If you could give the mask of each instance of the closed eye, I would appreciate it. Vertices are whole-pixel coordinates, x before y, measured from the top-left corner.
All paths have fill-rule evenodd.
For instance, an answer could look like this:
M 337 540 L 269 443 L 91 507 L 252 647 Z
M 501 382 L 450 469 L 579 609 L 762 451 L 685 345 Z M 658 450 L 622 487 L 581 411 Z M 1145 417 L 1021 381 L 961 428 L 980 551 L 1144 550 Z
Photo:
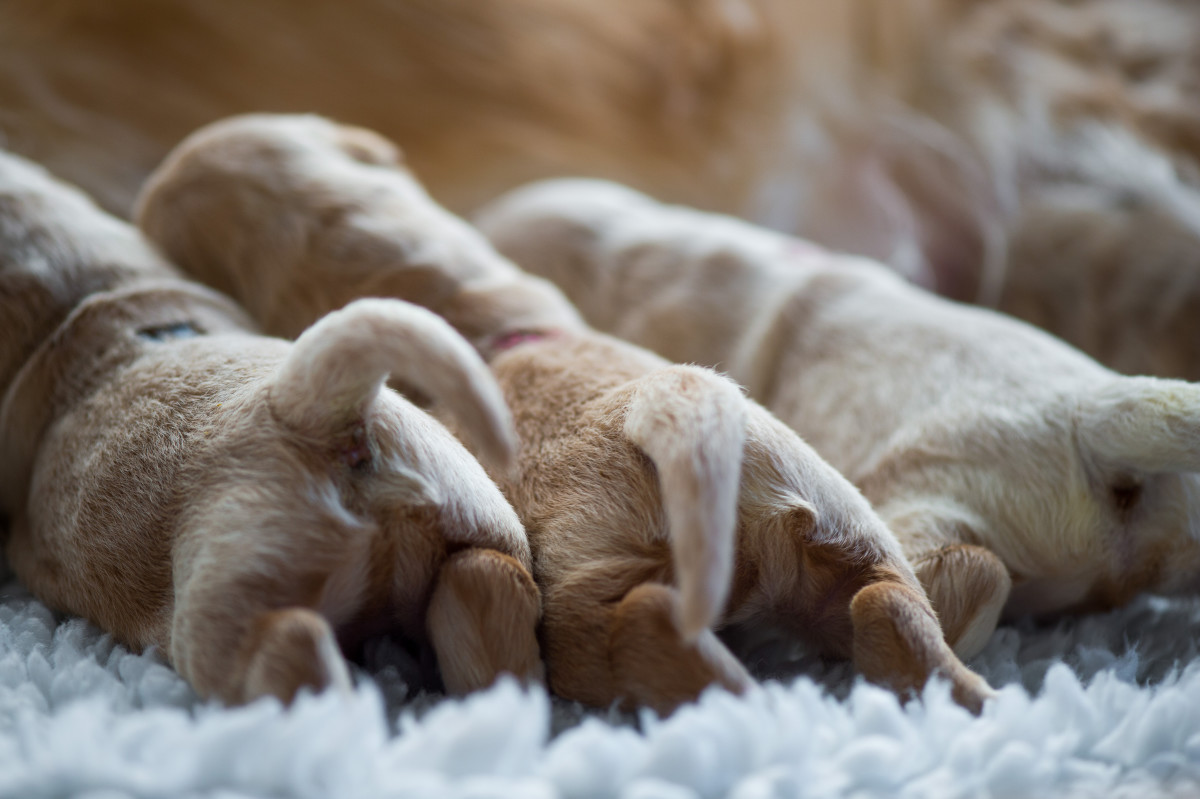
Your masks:
M 194 338 L 203 335 L 203 331 L 198 326 L 191 322 L 181 322 L 170 324 L 144 327 L 137 330 L 136 333 L 139 337 L 147 340 L 163 342 L 180 339 Z

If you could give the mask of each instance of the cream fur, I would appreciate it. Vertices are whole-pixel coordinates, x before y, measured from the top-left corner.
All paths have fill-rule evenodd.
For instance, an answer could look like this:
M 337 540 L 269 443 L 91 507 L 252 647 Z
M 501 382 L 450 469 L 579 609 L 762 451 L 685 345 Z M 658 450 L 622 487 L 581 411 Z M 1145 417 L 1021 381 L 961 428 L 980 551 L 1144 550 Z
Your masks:
M 358 145 L 371 135 L 320 118 L 254 115 L 220 122 L 187 138 L 152 177 L 138 203 L 138 221 L 148 236 L 194 276 L 232 291 L 276 331 L 294 330 L 353 295 L 380 292 L 419 302 L 443 315 L 486 356 L 513 412 L 521 447 L 515 473 L 495 475 L 529 531 L 537 578 L 545 596 L 544 640 L 550 686 L 562 696 L 601 706 L 620 699 L 668 711 L 712 683 L 743 691 L 751 680 L 712 632 L 732 624 L 777 624 L 837 655 L 852 656 L 867 677 L 908 692 L 936 672 L 951 679 L 959 702 L 976 709 L 991 691 L 953 656 L 895 539 L 855 489 L 790 431 L 759 406 L 746 400 L 728 379 L 694 366 L 673 366 L 646 351 L 589 330 L 559 291 L 501 258 L 477 232 L 433 203 L 408 171 L 384 158 L 363 157 Z
M 592 324 L 678 360 L 711 364 L 728 371 L 858 485 L 899 537 L 948 627 L 960 630 L 959 652 L 979 649 L 1004 605 L 1009 613 L 1048 613 L 1123 603 L 1140 591 L 1193 592 L 1200 586 L 1200 387 L 1179 381 L 1119 376 L 1044 333 L 995 313 L 950 302 L 911 286 L 877 263 L 840 255 L 739 221 L 657 203 L 631 190 L 601 181 L 547 181 L 511 193 L 483 212 L 477 222 L 498 248 L 528 270 L 558 283 Z
M 524 532 L 512 509 L 478 464 L 441 424 L 382 386 L 392 370 L 448 403 L 478 449 L 504 465 L 512 456 L 512 423 L 495 384 L 477 355 L 442 321 L 424 309 L 391 300 L 365 300 L 332 315 L 290 343 L 260 336 L 230 300 L 175 277 L 126 224 L 109 218 L 79 195 L 9 156 L 0 157 L 0 230 L 23 245 L 0 265 L 4 322 L 16 321 L 21 341 L 43 336 L 5 386 L 0 412 L 0 505 L 11 521 L 6 555 L 14 571 L 42 599 L 57 609 L 87 617 L 135 649 L 157 646 L 202 695 L 238 703 L 269 694 L 288 702 L 299 688 L 350 687 L 338 644 L 387 628 L 432 644 L 450 689 L 484 687 L 502 670 L 537 679 L 541 673 L 535 629 L 541 609 Z M 462 611 L 454 577 L 464 556 L 477 560 L 473 593 L 509 616 L 508 627 L 495 631 L 487 615 Z M 483 644 L 470 650 L 458 644 L 473 637 Z

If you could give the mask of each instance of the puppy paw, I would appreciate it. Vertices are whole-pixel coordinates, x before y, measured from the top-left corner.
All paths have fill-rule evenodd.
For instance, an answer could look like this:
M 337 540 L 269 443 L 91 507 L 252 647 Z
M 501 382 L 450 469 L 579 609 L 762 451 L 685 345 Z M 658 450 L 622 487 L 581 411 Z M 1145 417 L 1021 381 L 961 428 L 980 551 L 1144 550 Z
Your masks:
M 514 559 L 494 550 L 471 548 L 455 554 L 443 565 L 427 611 L 428 630 L 446 688 L 450 693 L 462 694 L 489 686 L 502 673 L 510 673 L 525 681 L 545 682 L 536 633 L 541 614 L 540 593 L 529 572 Z
M 992 689 L 957 658 L 945 641 L 927 600 L 914 588 L 891 580 L 868 584 L 857 593 L 851 603 L 851 615 L 853 626 L 853 659 L 858 670 L 869 680 L 889 688 L 902 696 L 911 696 L 921 689 L 930 677 L 936 675 L 950 680 L 955 701 L 973 713 L 979 713 L 985 700 L 993 695 Z
M 610 656 L 617 689 L 631 704 L 650 707 L 661 715 L 667 715 L 681 704 L 695 700 L 704 689 L 711 685 L 720 685 L 733 693 L 743 693 L 753 685 L 753 680 L 743 666 L 709 629 L 702 630 L 694 642 L 685 642 L 676 623 L 680 598 L 676 590 L 664 585 L 646 583 L 633 588 L 618 605 L 613 622 L 610 643 Z
M 959 657 L 971 657 L 981 651 L 994 631 L 1012 586 L 1008 571 L 1001 560 L 988 549 L 972 545 L 950 545 L 916 560 L 914 564 L 916 574 L 938 615 L 947 641 Z
M 307 608 L 289 608 L 262 614 L 255 622 L 251 631 L 252 647 L 242 682 L 241 701 L 248 702 L 263 696 L 275 696 L 286 704 L 291 702 L 299 690 L 306 687 L 319 691 L 331 687 L 346 692 L 351 690 L 350 676 L 329 623 L 319 614 Z

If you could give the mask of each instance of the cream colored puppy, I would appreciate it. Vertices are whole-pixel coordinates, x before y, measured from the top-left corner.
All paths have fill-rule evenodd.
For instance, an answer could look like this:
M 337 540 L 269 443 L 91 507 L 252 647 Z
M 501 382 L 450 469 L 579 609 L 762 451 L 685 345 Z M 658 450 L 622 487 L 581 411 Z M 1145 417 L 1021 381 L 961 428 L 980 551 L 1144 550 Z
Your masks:
M 953 303 L 914 288 L 877 263 L 831 253 L 733 219 L 665 205 L 610 182 L 567 180 L 535 184 L 499 199 L 478 221 L 500 250 L 533 272 L 557 281 L 593 324 L 678 360 L 719 365 L 747 387 L 860 487 L 901 541 L 959 654 L 972 654 L 985 643 L 1001 613 L 1045 613 L 1122 604 L 1140 591 L 1193 592 L 1200 588 L 1200 483 L 1191 472 L 1200 470 L 1200 388 L 1183 382 L 1119 376 L 1043 332 L 998 314 Z
M 377 293 L 417 301 L 444 316 L 488 359 L 514 415 L 521 447 L 515 473 L 495 475 L 529 531 L 537 577 L 545 596 L 543 635 L 550 687 L 564 697 L 602 706 L 621 699 L 667 712 L 713 683 L 742 691 L 751 679 L 712 631 L 733 624 L 780 625 L 837 655 L 852 657 L 865 676 L 907 692 L 935 673 L 950 679 L 959 702 L 976 709 L 991 690 L 947 648 L 928 602 L 894 538 L 857 491 L 788 429 L 718 374 L 698 367 L 672 366 L 654 354 L 589 330 L 560 292 L 499 256 L 478 233 L 431 201 L 385 140 L 317 117 L 249 116 L 212 125 L 184 141 L 151 179 L 138 204 L 138 219 L 144 231 L 194 276 L 235 294 L 270 331 L 292 335 L 322 313 L 355 297 Z
M 445 403 L 478 449 L 498 467 L 512 457 L 513 435 L 508 411 L 483 362 L 443 321 L 421 308 L 394 301 L 364 301 L 319 321 L 293 344 L 257 335 L 233 302 L 197 285 L 175 279 L 129 226 L 108 218 L 78 194 L 14 159 L 0 157 L 0 281 L 6 384 L 0 412 L 0 503 L 10 520 L 7 559 L 24 584 L 52 607 L 87 617 L 134 649 L 157 646 L 201 695 L 235 703 L 270 694 L 288 702 L 298 689 L 350 686 L 339 646 L 386 629 L 432 645 L 450 691 L 487 686 L 501 670 L 536 679 L 542 673 L 535 631 L 540 609 L 524 532 L 512 509 L 479 465 L 442 425 L 381 384 L 393 372 Z

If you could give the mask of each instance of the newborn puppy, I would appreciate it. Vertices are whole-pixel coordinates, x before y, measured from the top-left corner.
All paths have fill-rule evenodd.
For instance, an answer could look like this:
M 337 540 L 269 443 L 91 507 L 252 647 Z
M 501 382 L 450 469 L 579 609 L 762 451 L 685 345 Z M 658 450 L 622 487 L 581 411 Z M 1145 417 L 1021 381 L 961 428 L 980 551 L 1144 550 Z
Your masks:
M 98 211 L 87 196 L 50 176 L 40 166 L 0 150 L 0 310 L 0 397 L 20 367 L 83 298 L 93 293 L 141 281 L 174 276 L 177 271 L 156 254 L 132 227 Z M 67 226 L 75 235 L 59 236 L 57 232 Z
M 902 543 L 960 656 L 982 648 L 1002 612 L 1041 614 L 1120 605 L 1141 591 L 1193 592 L 1200 588 L 1200 482 L 1192 472 L 1200 470 L 1200 388 L 1183 382 L 1119 376 L 1044 333 L 1002 315 L 953 303 L 914 288 L 874 262 L 839 255 L 729 218 L 665 206 L 621 186 L 597 181 L 571 180 L 535 184 L 499 199 L 478 221 L 500 250 L 533 272 L 558 282 L 593 324 L 678 360 L 719 365 L 803 436 L 861 489 Z
M 432 202 L 382 138 L 315 117 L 249 116 L 212 125 L 183 142 L 149 181 L 138 204 L 138 219 L 145 232 L 193 275 L 238 297 L 270 331 L 290 335 L 321 314 L 359 295 L 380 294 L 413 300 L 441 314 L 485 355 L 514 412 L 520 448 L 516 472 L 496 476 L 529 531 L 537 578 L 545 595 L 543 639 L 550 687 L 561 696 L 602 707 L 619 699 L 668 712 L 714 682 L 739 692 L 751 678 L 712 632 L 732 624 L 778 625 L 854 662 L 865 676 L 904 692 L 919 687 L 935 672 L 950 680 L 959 702 L 977 709 L 991 690 L 951 654 L 928 602 L 894 538 L 855 489 L 767 411 L 744 399 L 734 383 L 706 369 L 676 365 L 587 328 L 561 294 L 545 281 L 526 275 L 493 251 L 476 231 Z
M 5 364 L 13 359 L 12 341 L 28 342 L 74 299 L 79 303 L 34 349 L 8 383 L 0 410 L 0 504 L 12 520 L 6 555 L 17 575 L 39 598 L 60 610 L 85 616 L 135 649 L 156 645 L 201 695 L 236 704 L 269 694 L 288 702 L 299 688 L 349 687 L 349 676 L 337 646 L 388 629 L 433 646 L 448 689 L 458 692 L 488 685 L 501 670 L 536 679 L 541 669 L 535 633 L 541 600 L 530 575 L 528 544 L 516 515 L 480 466 L 442 425 L 381 384 L 393 371 L 447 405 L 480 452 L 497 466 L 511 459 L 514 432 L 498 389 L 477 354 L 441 320 L 424 310 L 398 301 L 366 300 L 319 321 L 293 344 L 256 335 L 234 303 L 196 284 L 173 279 L 128 225 L 117 222 L 40 172 L 4 161 L 0 171 L 0 226 L 7 248 L 0 270 L 5 331 Z M 83 296 L 87 289 L 113 281 L 128 284 Z

